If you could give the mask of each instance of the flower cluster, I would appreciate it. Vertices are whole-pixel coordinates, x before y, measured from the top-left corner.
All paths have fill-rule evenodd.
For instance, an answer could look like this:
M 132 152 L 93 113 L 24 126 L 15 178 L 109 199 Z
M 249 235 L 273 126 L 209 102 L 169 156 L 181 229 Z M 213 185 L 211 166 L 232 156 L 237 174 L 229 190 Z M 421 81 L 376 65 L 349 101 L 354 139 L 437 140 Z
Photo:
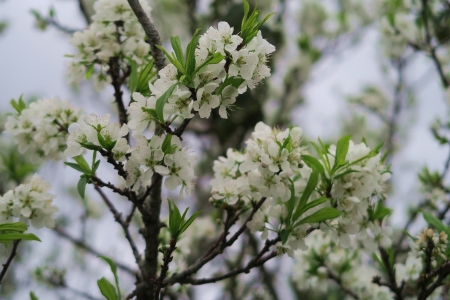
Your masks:
M 54 215 L 58 210 L 57 206 L 52 205 L 53 195 L 47 192 L 50 188 L 50 184 L 38 176 L 34 176 L 29 183 L 20 185 L 13 190 L 11 190 L 4 194 L 0 199 L 0 224 L 2 223 L 18 221 L 26 223 L 30 220 L 32 225 L 37 228 L 47 227 L 48 228 L 53 228 L 55 224 Z
M 107 72 L 110 68 L 110 60 L 115 57 L 120 59 L 126 70 L 126 58 L 130 58 L 139 64 L 150 59 L 149 52 L 151 47 L 145 41 L 145 33 L 142 27 L 139 23 L 131 8 L 126 0 L 101 0 L 96 2 L 94 6 L 95 12 L 92 18 L 93 22 L 85 30 L 75 33 L 72 37 L 70 43 L 76 47 L 78 51 L 69 69 L 69 79 L 74 82 L 78 81 L 86 74 L 87 78 L 93 75 L 94 85 L 98 90 L 102 90 L 106 84 L 112 82 Z M 147 1 L 139 1 L 147 15 L 150 15 L 151 9 Z M 97 67 L 94 73 L 94 66 L 98 66 Z
M 214 108 L 219 108 L 219 114 L 223 119 L 228 117 L 227 110 L 233 107 L 237 96 L 245 92 L 247 88 L 253 89 L 262 80 L 270 75 L 270 68 L 267 66 L 270 54 L 275 51 L 275 47 L 263 39 L 260 32 L 250 41 L 245 45 L 241 36 L 233 34 L 233 29 L 227 22 L 220 22 L 217 28 L 211 27 L 199 39 L 193 58 L 195 62 L 195 71 L 188 76 L 193 78 L 186 79 L 187 75 L 182 75 L 186 68 L 178 60 L 177 65 L 169 64 L 159 72 L 159 79 L 150 85 L 151 97 L 147 99 L 136 92 L 133 96 L 135 101 L 130 107 L 130 114 L 134 117 L 133 126 L 140 130 L 144 130 L 147 124 L 151 124 L 158 119 L 155 110 L 156 100 L 164 94 L 170 91 L 170 95 L 164 107 L 164 120 L 172 115 L 181 116 L 185 118 L 192 118 L 196 112 L 202 118 L 208 118 Z
M 5 131 L 14 136 L 15 142 L 18 146 L 18 151 L 22 154 L 27 154 L 34 160 L 38 160 L 49 159 L 58 160 L 62 158 L 64 149 L 66 148 L 67 130 L 70 124 L 78 121 L 81 115 L 81 109 L 75 108 L 70 105 L 68 101 L 62 101 L 57 98 L 52 98 L 48 99 L 42 99 L 31 103 L 28 108 L 22 100 L 13 104 L 18 113 L 8 117 L 5 127 Z
M 349 235 L 359 233 L 361 239 L 367 247 L 374 250 L 379 243 L 386 247 L 390 245 L 390 228 L 383 229 L 379 226 L 368 221 L 368 207 L 373 206 L 372 199 L 373 196 L 383 196 L 385 183 L 390 178 L 390 174 L 381 162 L 381 154 L 374 154 L 369 147 L 363 143 L 357 144 L 350 140 L 348 152 L 345 158 L 349 165 L 334 176 L 331 192 L 331 195 L 336 204 L 337 208 L 342 212 L 341 216 L 334 222 L 330 224 L 333 229 L 333 234 L 338 242 L 343 247 L 349 247 Z M 328 159 L 333 166 L 336 153 L 336 148 L 333 144 L 329 149 Z
M 211 182 L 212 188 L 212 201 L 231 204 L 241 201 L 245 203 L 258 200 L 262 197 L 273 198 L 276 202 L 279 198 L 286 202 L 290 197 L 290 179 L 294 173 L 300 171 L 301 154 L 304 149 L 300 146 L 302 131 L 299 127 L 295 127 L 281 131 L 277 129 L 273 129 L 261 122 L 256 125 L 251 137 L 247 142 L 247 146 L 245 154 L 236 151 L 231 149 L 227 150 L 227 157 L 221 157 L 214 162 L 214 178 Z
M 126 164 L 125 168 L 128 173 L 126 180 L 126 186 L 131 187 L 137 191 L 140 187 L 149 185 L 152 177 L 155 172 L 163 176 L 167 176 L 164 182 L 165 187 L 170 190 L 174 190 L 181 185 L 180 198 L 183 198 L 184 191 L 189 196 L 194 187 L 193 183 L 195 176 L 192 163 L 198 158 L 185 147 L 177 136 L 167 135 L 158 136 L 157 134 L 148 139 L 137 132 L 133 136 L 136 140 L 136 146 L 129 150 L 131 154 Z
M 338 246 L 332 241 L 331 236 L 321 231 L 313 231 L 307 240 L 308 250 L 301 252 L 296 252 L 295 257 L 295 264 L 293 268 L 293 279 L 299 289 L 304 290 L 312 289 L 325 293 L 335 284 L 332 277 L 339 278 L 341 286 L 346 289 L 357 295 L 358 299 L 393 299 L 393 296 L 386 287 L 381 287 L 375 284 L 370 283 L 373 276 L 377 275 L 376 269 L 364 264 L 364 255 L 357 251 L 345 249 Z
M 112 152 L 115 160 L 120 161 L 125 161 L 125 155 L 130 148 L 126 138 L 124 138 L 128 133 L 128 129 L 127 125 L 121 125 L 117 123 L 111 123 L 109 114 L 104 116 L 91 115 L 76 123 L 71 124 L 68 129 L 70 134 L 67 140 L 67 148 L 64 153 L 66 156 L 71 157 L 82 154 L 84 147 L 97 146 L 103 148 Z

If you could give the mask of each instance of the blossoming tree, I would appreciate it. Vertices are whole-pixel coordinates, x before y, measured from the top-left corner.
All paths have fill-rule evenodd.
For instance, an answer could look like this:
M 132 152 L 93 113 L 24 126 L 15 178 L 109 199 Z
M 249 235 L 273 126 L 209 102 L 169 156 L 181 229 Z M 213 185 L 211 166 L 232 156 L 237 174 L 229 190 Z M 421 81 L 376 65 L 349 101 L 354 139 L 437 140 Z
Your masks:
M 190 209 L 182 202 L 201 196 L 192 192 L 202 175 L 195 172 L 196 161 L 206 152 L 197 152 L 188 146 L 186 132 L 195 120 L 219 120 L 216 124 L 230 126 L 235 110 L 240 107 L 240 95 L 258 88 L 271 74 L 271 58 L 277 48 L 264 38 L 263 26 L 270 18 L 244 0 L 242 18 L 236 25 L 221 21 L 205 30 L 193 30 L 186 44 L 177 36 L 170 37 L 170 44 L 163 48 L 158 30 L 150 18 L 152 9 L 145 0 L 97 0 L 87 28 L 73 33 L 71 41 L 78 51 L 72 58 L 68 77 L 72 81 L 91 80 L 98 91 L 113 86 L 117 116 L 87 114 L 69 102 L 55 98 L 41 99 L 28 104 L 21 98 L 10 102 L 15 111 L 6 121 L 5 131 L 13 137 L 20 153 L 36 163 L 50 160 L 61 161 L 79 175 L 77 190 L 80 197 L 85 199 L 87 187 L 95 190 L 120 226 L 134 258 L 134 268 L 98 252 L 83 241 L 71 237 L 55 219 L 56 208 L 50 184 L 37 175 L 5 192 L 0 198 L 0 241 L 10 251 L 0 274 L 0 284 L 22 244 L 40 240 L 35 234 L 27 233 L 29 223 L 35 228 L 47 227 L 87 251 L 100 257 L 110 266 L 114 280 L 103 277 L 97 281 L 98 293 L 108 300 L 131 299 L 180 299 L 189 297 L 191 286 L 212 284 L 226 280 L 235 280 L 254 270 L 262 273 L 266 292 L 247 293 L 244 297 L 277 299 L 277 291 L 264 265 L 287 255 L 291 261 L 293 288 L 300 299 L 305 290 L 312 290 L 315 298 L 321 291 L 334 290 L 345 299 L 423 299 L 448 297 L 450 267 L 447 236 L 450 232 L 446 219 L 450 204 L 446 199 L 449 192 L 443 181 L 449 164 L 441 174 L 425 169 L 419 176 L 425 190 L 435 193 L 414 209 L 404 230 L 393 231 L 388 225 L 391 211 L 386 203 L 391 173 L 389 163 L 395 150 L 394 139 L 405 86 L 403 75 L 410 51 L 426 53 L 437 69 L 445 89 L 450 83 L 440 49 L 448 40 L 448 3 L 444 1 L 377 1 L 379 15 L 366 15 L 362 5 L 348 2 L 358 25 L 365 25 L 379 18 L 385 54 L 398 74 L 392 111 L 388 108 L 390 101 L 375 87 L 368 87 L 363 94 L 351 98 L 350 102 L 368 110 L 386 125 L 385 146 L 369 147 L 365 139 L 360 141 L 347 134 L 334 142 L 324 142 L 319 138 L 305 143 L 301 127 L 290 125 L 283 109 L 276 114 L 274 123 L 281 126 L 270 126 L 259 120 L 251 124 L 252 133 L 235 133 L 243 137 L 214 160 L 208 198 L 210 206 L 199 210 Z M 338 28 L 326 26 L 327 14 L 324 7 L 313 1 L 305 1 L 300 8 L 301 35 L 298 44 L 302 57 L 312 66 L 327 50 L 320 39 L 337 40 L 353 32 L 342 11 L 337 12 Z M 408 234 L 409 227 L 420 213 L 429 225 L 416 236 Z M 433 127 L 434 136 L 441 144 L 447 144 L 447 124 L 440 122 Z M 303 83 L 302 73 L 311 66 L 295 65 L 291 71 L 300 82 L 286 84 L 287 90 Z M 45 274 L 41 273 L 53 285 L 68 288 L 63 276 L 56 272 Z M 70 32 L 55 22 L 53 11 L 47 18 L 34 12 L 40 27 L 53 25 Z M 135 285 L 124 291 L 118 269 L 133 276 Z M 129 212 L 121 211 L 106 191 L 117 193 L 130 208 Z M 237 263 L 217 268 L 215 263 L 227 256 L 236 257 Z M 287 91 L 280 106 L 288 111 L 292 105 L 287 99 L 292 91 Z M 99 170 L 101 164 L 116 180 L 107 180 Z M 79 298 L 96 299 L 87 291 L 76 291 Z M 236 280 L 230 291 L 242 288 Z M 140 237 L 132 233 L 137 226 Z M 32 291 L 30 299 L 39 299 Z

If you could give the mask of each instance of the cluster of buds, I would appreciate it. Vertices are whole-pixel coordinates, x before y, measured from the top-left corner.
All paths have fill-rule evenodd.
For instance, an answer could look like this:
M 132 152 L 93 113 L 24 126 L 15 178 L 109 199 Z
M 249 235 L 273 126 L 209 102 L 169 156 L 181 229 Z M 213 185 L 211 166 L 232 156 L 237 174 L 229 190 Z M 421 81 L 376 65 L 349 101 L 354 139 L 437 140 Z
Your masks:
M 432 256 L 436 256 L 446 251 L 448 241 L 448 237 L 446 233 L 442 231 L 439 234 L 434 230 L 430 228 L 425 228 L 424 231 L 418 234 L 418 238 L 416 241 L 419 251 L 425 252 L 428 247 L 432 247 Z

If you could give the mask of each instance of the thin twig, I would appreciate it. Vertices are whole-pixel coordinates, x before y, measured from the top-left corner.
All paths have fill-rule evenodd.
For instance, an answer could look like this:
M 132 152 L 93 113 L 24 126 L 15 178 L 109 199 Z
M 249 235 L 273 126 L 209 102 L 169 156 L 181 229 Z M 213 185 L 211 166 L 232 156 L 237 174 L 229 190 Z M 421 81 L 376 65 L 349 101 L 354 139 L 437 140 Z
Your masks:
M 76 246 L 95 256 L 105 256 L 104 254 L 94 249 L 83 241 L 75 238 L 70 235 L 61 228 L 57 226 L 57 227 L 53 228 L 55 233 L 69 241 Z M 119 269 L 120 269 L 134 276 L 137 272 L 129 267 L 121 263 L 115 261 L 115 263 Z
M 3 267 L 1 272 L 0 273 L 0 285 L 2 281 L 15 256 L 17 252 L 18 246 L 21 240 L 17 240 L 13 242 L 13 247 L 11 252 L 5 264 L 3 264 Z
M 123 221 L 121 214 L 117 210 L 113 204 L 99 186 L 95 185 L 95 189 L 100 195 L 107 206 L 112 213 L 117 223 L 119 223 L 123 229 L 126 238 L 129 244 L 135 258 L 137 264 L 140 265 L 141 260 L 141 256 L 133 239 L 130 234 L 129 227 L 125 221 Z

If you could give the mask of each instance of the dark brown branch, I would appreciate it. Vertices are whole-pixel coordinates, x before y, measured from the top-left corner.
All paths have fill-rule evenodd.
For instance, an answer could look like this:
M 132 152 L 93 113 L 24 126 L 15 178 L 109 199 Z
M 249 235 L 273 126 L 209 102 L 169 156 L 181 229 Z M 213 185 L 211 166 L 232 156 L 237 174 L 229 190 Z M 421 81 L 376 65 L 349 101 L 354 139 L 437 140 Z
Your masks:
M 11 252 L 5 264 L 3 264 L 3 267 L 1 272 L 0 273 L 0 285 L 2 281 L 15 256 L 17 252 L 18 246 L 21 240 L 18 240 L 13 242 L 13 247 Z
M 165 251 L 163 259 L 163 264 L 161 268 L 161 272 L 159 277 L 155 280 L 156 286 L 155 295 L 155 299 L 159 299 L 160 295 L 161 288 L 163 287 L 163 282 L 167 275 L 167 273 L 169 269 L 169 265 L 170 263 L 173 259 L 172 255 L 173 253 L 176 249 L 176 240 L 171 238 L 170 245 Z
M 123 177 L 125 180 L 127 176 L 128 175 L 124 168 L 124 166 L 122 162 L 117 162 L 114 158 L 114 154 L 110 151 L 108 151 L 99 147 L 98 150 L 101 155 L 107 159 L 107 162 L 113 165 L 114 169 L 117 170 L 119 176 Z
M 249 261 L 245 267 L 236 269 L 232 271 L 225 273 L 225 274 L 210 278 L 197 279 L 193 278 L 186 278 L 178 282 L 183 284 L 200 285 L 220 281 L 237 275 L 243 273 L 249 273 L 252 268 L 258 267 L 262 265 L 269 260 L 277 256 L 277 252 L 273 251 L 263 258 L 263 255 L 269 251 L 270 247 L 280 241 L 279 236 L 275 239 L 271 240 L 266 240 L 265 246 L 261 250 L 254 258 Z
M 92 248 L 92 247 L 88 245 L 83 241 L 75 238 L 70 235 L 61 228 L 59 227 L 55 227 L 54 230 L 55 233 L 69 241 L 76 246 L 95 256 L 105 256 L 105 255 Z M 134 276 L 137 272 L 129 267 L 121 263 L 117 262 L 115 262 L 118 268 Z
M 156 45 L 161 45 L 161 40 L 159 34 L 154 25 L 143 9 L 138 0 L 128 0 L 128 2 L 133 11 L 144 30 L 148 39 L 148 41 L 151 47 L 151 53 L 155 61 L 155 67 L 160 71 L 165 65 L 165 58 L 164 54 Z
M 122 89 L 122 85 L 125 79 L 125 76 L 121 76 L 119 57 L 112 57 L 109 62 L 109 67 L 108 74 L 110 74 L 112 80 L 112 84 L 114 91 L 115 101 L 117 105 L 119 116 L 119 121 L 121 125 L 126 124 L 128 120 L 126 108 L 125 108 L 122 96 L 123 94 Z
M 148 212 L 148 213 L 142 215 L 145 228 L 142 228 L 140 232 L 143 236 L 146 244 L 145 253 L 145 258 L 142 262 L 140 267 L 143 276 L 144 282 L 150 284 L 157 274 L 159 241 L 158 237 L 160 230 L 160 215 L 162 199 L 161 196 L 161 192 L 162 176 L 156 172 L 153 176 L 151 186 L 153 186 L 148 197 L 144 202 L 144 210 Z M 146 287 L 137 293 L 137 299 L 142 300 L 154 299 L 154 294 L 151 288 Z

